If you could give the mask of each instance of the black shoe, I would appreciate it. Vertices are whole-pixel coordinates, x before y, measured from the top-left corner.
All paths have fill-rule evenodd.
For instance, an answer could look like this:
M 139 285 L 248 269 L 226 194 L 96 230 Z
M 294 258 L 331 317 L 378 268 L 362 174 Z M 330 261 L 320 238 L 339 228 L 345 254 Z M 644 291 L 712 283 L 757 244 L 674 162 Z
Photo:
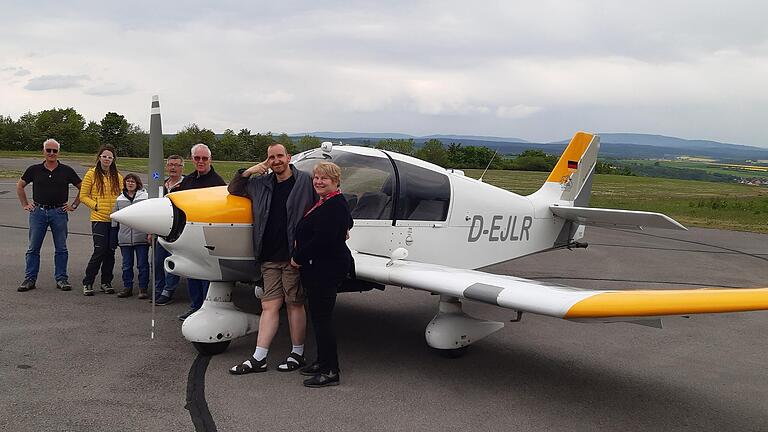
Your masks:
M 32 279 L 25 279 L 22 283 L 17 289 L 18 292 L 23 292 L 31 290 L 35 288 L 36 287 L 35 285 L 36 281 Z
M 307 387 L 316 388 L 339 385 L 340 381 L 340 376 L 338 371 L 335 372 L 323 373 L 314 376 L 314 377 L 304 380 L 303 385 Z
M 261 360 L 262 361 L 257 360 L 253 357 L 252 357 L 242 363 L 232 367 L 229 370 L 230 374 L 239 375 L 251 373 L 265 372 L 267 369 L 266 358 Z
M 62 291 L 70 291 L 72 287 L 70 283 L 69 283 L 67 279 L 63 279 L 56 282 L 56 287 Z
M 120 298 L 124 298 L 132 296 L 132 288 L 124 288 L 122 291 L 117 294 L 117 297 Z
M 155 303 L 158 306 L 162 306 L 170 304 L 173 302 L 172 298 L 164 295 L 161 295 L 156 298 Z
M 108 294 L 114 294 L 115 292 L 114 288 L 112 287 L 111 283 L 102 283 L 100 287 L 100 290 L 105 293 Z
M 178 316 L 179 321 L 183 321 L 193 314 L 198 310 L 196 309 L 191 309 L 189 310 L 183 314 Z
M 306 376 L 315 376 L 321 373 L 320 364 L 316 361 L 311 364 L 300 369 L 300 374 Z

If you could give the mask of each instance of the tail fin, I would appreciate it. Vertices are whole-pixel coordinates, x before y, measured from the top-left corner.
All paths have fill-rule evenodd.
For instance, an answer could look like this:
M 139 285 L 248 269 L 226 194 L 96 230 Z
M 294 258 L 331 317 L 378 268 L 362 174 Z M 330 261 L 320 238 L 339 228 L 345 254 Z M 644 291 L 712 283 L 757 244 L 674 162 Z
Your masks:
M 534 214 L 536 218 L 560 217 L 566 221 L 557 237 L 554 246 L 569 245 L 583 236 L 585 225 L 605 226 L 640 229 L 648 227 L 686 230 L 684 226 L 668 216 L 659 213 L 638 211 L 592 208 L 588 207 L 600 141 L 599 136 L 579 131 L 574 136 L 542 187 L 536 192 L 528 196 L 534 207 Z
M 544 184 L 538 191 L 528 197 L 532 199 L 552 203 L 560 201 L 563 205 L 588 206 L 591 193 L 592 183 L 600 142 L 599 136 L 583 132 L 577 132 L 568 145 Z

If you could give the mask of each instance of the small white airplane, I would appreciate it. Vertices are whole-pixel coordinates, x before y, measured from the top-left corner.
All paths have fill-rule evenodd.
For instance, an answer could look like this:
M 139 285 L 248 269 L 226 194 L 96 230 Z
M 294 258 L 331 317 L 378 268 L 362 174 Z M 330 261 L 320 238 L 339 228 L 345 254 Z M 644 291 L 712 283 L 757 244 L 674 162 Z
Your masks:
M 588 207 L 599 144 L 599 136 L 581 132 L 575 135 L 542 187 L 530 196 L 521 196 L 409 156 L 366 147 L 324 145 L 291 158 L 297 168 L 311 173 L 317 161 L 330 160 L 342 167 L 342 188 L 356 222 L 347 242 L 354 255 L 357 280 L 350 280 L 343 291 L 364 291 L 389 285 L 423 290 L 440 295 L 437 313 L 424 332 L 428 345 L 450 356 L 461 355 L 469 345 L 502 328 L 504 323 L 477 319 L 462 312 L 462 300 L 472 300 L 515 310 L 519 317 L 524 311 L 563 319 L 610 322 L 627 321 L 659 326 L 659 316 L 745 311 L 768 309 L 768 288 L 621 291 L 584 289 L 477 271 L 489 265 L 556 248 L 586 246 L 580 242 L 587 224 L 638 229 L 648 227 L 686 230 L 683 226 L 664 214 Z M 182 276 L 212 281 L 203 307 L 184 322 L 181 332 L 204 354 L 222 353 L 232 340 L 258 330 L 258 316 L 237 310 L 230 299 L 236 281 L 257 281 L 259 277 L 251 242 L 252 208 L 248 199 L 227 194 L 226 186 L 178 192 L 132 205 L 111 215 L 116 221 L 159 236 L 159 243 L 173 254 L 165 262 L 165 271 Z

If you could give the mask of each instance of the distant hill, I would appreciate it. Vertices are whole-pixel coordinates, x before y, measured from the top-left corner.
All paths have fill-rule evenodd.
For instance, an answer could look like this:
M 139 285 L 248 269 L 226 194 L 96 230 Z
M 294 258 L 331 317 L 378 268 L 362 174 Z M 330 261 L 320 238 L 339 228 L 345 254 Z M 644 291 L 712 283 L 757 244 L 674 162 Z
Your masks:
M 626 158 L 672 158 L 680 156 L 694 156 L 707 157 L 722 160 L 731 160 L 735 161 L 764 159 L 768 159 L 768 149 L 759 147 L 724 143 L 708 140 L 690 140 L 660 135 L 624 133 L 600 133 L 601 141 L 601 156 L 605 157 Z M 556 142 L 560 144 L 566 144 L 567 140 Z
M 750 146 L 725 143 L 708 140 L 690 140 L 660 135 L 625 133 L 599 133 L 601 140 L 600 157 L 623 159 L 633 158 L 640 159 L 656 159 L 673 158 L 681 156 L 694 156 L 711 158 L 723 161 L 768 160 L 768 149 Z M 420 137 L 406 134 L 345 132 L 309 132 L 300 134 L 291 134 L 295 137 L 309 135 L 332 140 L 343 140 L 345 144 L 356 145 L 372 145 L 382 139 L 413 139 L 417 146 L 423 144 L 426 140 L 434 138 L 441 140 L 444 144 L 459 143 L 466 146 L 483 146 L 497 150 L 503 154 L 518 154 L 528 149 L 538 149 L 551 154 L 561 154 L 570 139 L 546 143 L 531 142 L 518 138 L 510 138 L 463 135 L 432 135 Z
M 423 142 L 430 139 L 438 139 L 444 142 L 470 141 L 493 142 L 529 142 L 523 139 L 511 137 L 478 136 L 468 135 L 454 135 L 438 134 L 423 136 L 416 136 L 407 134 L 393 133 L 377 133 L 343 132 L 317 131 L 304 133 L 288 134 L 292 137 L 300 137 L 308 135 L 317 137 L 333 139 L 364 139 L 369 140 L 392 139 L 413 139 L 417 142 Z

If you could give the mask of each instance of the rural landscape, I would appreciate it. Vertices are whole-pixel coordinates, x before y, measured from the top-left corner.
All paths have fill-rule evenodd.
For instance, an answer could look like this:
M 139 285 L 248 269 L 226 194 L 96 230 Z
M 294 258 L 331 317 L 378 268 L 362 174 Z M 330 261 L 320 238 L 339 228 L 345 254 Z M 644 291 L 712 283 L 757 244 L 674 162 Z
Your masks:
M 601 155 L 593 188 L 591 206 L 662 212 L 689 226 L 768 233 L 768 149 L 705 141 L 696 141 L 642 134 L 609 134 L 602 134 Z M 515 138 L 444 135 L 417 137 L 401 134 L 377 134 L 322 132 L 294 134 L 253 133 L 245 128 L 237 132 L 227 130 L 220 134 L 192 123 L 177 133 L 164 135 L 165 154 L 188 154 L 191 146 L 198 142 L 208 143 L 213 150 L 216 168 L 225 178 L 230 178 L 237 169 L 263 159 L 269 142 L 279 141 L 294 154 L 317 146 L 324 140 L 380 148 L 414 156 L 447 168 L 461 169 L 469 176 L 522 195 L 534 192 L 544 181 L 568 141 L 549 143 L 534 143 Z M 125 172 L 147 173 L 148 134 L 118 113 L 110 112 L 99 122 L 85 120 L 74 108 L 54 109 L 28 113 L 16 120 L 0 116 L 0 157 L 38 157 L 37 145 L 47 136 L 60 137 L 65 159 L 86 165 L 93 164 L 93 153 L 102 142 L 112 144 L 120 157 L 119 166 Z M 18 178 L 23 173 L 14 171 L 1 171 L 2 178 Z

